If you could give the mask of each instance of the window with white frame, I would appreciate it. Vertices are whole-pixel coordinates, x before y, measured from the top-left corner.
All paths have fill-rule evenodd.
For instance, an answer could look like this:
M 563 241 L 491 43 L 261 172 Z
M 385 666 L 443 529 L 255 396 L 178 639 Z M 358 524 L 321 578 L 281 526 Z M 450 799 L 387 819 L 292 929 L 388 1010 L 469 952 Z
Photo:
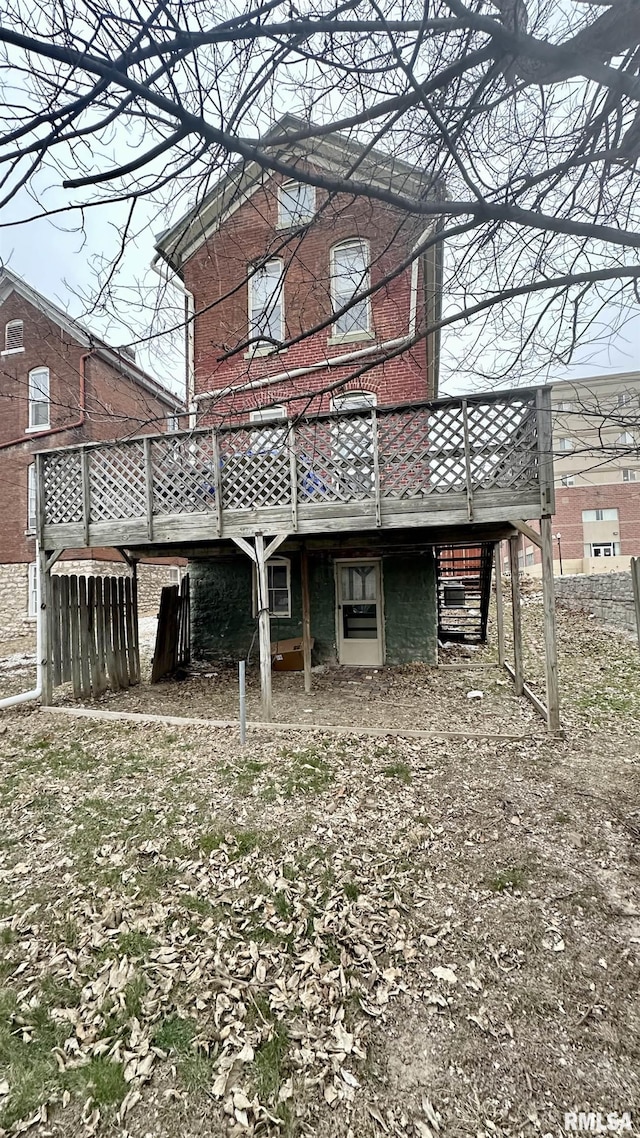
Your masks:
M 27 469 L 27 529 L 34 532 L 36 528 L 36 468 L 35 463 L 31 463 Z
M 584 548 L 584 555 L 591 558 L 620 556 L 620 543 L 611 541 L 609 542 L 598 542 L 586 544 Z
M 177 413 L 171 413 L 167 415 L 166 421 L 168 433 L 174 433 L 178 431 L 180 426 L 179 421 L 179 417 Z
M 618 521 L 618 512 L 617 508 L 597 508 L 599 509 L 582 510 L 582 519 L 583 523 L 587 523 L 601 521 Z
M 282 261 L 278 258 L 269 261 L 253 270 L 248 283 L 249 293 L 249 334 L 252 339 L 264 339 L 269 342 L 282 341 L 284 334 L 284 277 Z
M 618 393 L 617 398 L 617 407 L 623 407 L 631 405 L 632 398 L 631 393 L 627 391 Z
M 575 485 L 575 477 L 572 475 L 563 475 L 560 479 L 560 483 L 562 487 L 570 487 Z
M 7 353 L 22 351 L 24 350 L 23 333 L 23 320 L 14 320 L 8 322 L 5 326 L 5 338 L 4 351 Z
M 281 405 L 275 405 L 256 409 L 250 412 L 249 418 L 251 423 L 264 423 L 277 422 L 287 418 L 285 406 Z
M 353 336 L 370 333 L 371 315 L 369 296 L 358 299 L 359 294 L 368 290 L 370 285 L 369 252 L 368 242 L 360 239 L 352 239 L 334 246 L 331 251 L 331 298 L 333 311 L 338 312 L 347 305 L 352 305 L 337 317 L 331 332 L 334 337 Z
M 273 558 L 266 563 L 269 613 L 270 617 L 291 618 L 291 567 L 289 558 Z M 256 572 L 254 566 L 253 583 L 254 615 L 258 615 L 257 586 Z
M 46 428 L 50 423 L 50 380 L 49 369 L 45 367 L 39 367 L 30 371 L 28 385 L 29 415 L 29 429 Z
M 622 478 L 623 482 L 635 482 L 637 479 L 637 470 L 630 468 L 623 468 L 622 473 Z
M 37 617 L 38 605 L 38 592 L 37 569 L 37 563 L 34 562 L 28 565 L 28 594 L 27 613 L 28 617 L 33 618 Z
M 562 412 L 566 413 L 568 412 L 572 412 L 574 408 L 573 402 L 565 400 L 558 403 L 556 408 L 558 412 Z
M 557 446 L 559 451 L 564 452 L 568 452 L 573 450 L 573 440 L 568 437 L 562 437 L 557 440 Z
M 278 196 L 278 217 L 280 226 L 291 226 L 301 224 L 310 220 L 315 215 L 315 187 L 302 182 L 288 181 L 280 186 Z
M 616 440 L 616 446 L 633 446 L 635 442 L 634 436 L 629 432 L 625 431 L 618 436 Z

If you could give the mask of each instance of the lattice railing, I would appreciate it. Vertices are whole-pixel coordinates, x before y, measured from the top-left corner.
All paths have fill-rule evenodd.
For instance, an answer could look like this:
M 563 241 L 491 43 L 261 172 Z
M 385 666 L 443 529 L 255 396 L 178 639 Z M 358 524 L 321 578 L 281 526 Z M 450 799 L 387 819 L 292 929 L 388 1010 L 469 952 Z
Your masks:
M 81 522 L 86 526 L 96 522 L 146 518 L 151 534 L 153 518 L 211 513 L 221 529 L 225 513 L 289 507 L 295 520 L 297 507 L 375 501 L 379 517 L 384 501 L 418 499 L 454 493 L 465 493 L 470 510 L 474 492 L 534 490 L 542 478 L 539 429 L 540 397 L 532 390 L 435 402 L 394 409 L 368 409 L 287 422 L 215 430 L 205 429 L 48 453 L 41 455 L 45 526 Z

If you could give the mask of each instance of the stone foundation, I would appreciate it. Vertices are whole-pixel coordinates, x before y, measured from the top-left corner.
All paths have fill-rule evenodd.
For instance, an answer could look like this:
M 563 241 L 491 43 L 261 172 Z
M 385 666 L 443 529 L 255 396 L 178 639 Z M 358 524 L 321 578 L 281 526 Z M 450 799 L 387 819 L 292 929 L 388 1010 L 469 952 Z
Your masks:
M 632 583 L 630 571 L 584 576 L 564 576 L 555 578 L 556 599 L 559 605 L 571 611 L 583 612 L 591 615 L 600 622 L 632 632 L 636 632 L 636 624 Z

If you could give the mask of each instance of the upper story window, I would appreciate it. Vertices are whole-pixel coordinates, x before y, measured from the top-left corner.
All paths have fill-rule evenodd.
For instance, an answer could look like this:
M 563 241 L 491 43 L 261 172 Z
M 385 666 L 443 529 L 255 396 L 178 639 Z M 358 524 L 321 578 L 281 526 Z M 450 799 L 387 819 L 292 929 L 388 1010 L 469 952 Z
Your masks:
M 292 226 L 308 222 L 315 214 L 315 187 L 304 183 L 290 181 L 284 183 L 279 187 L 278 200 L 278 219 L 281 226 Z
M 167 430 L 168 433 L 174 433 L 178 431 L 180 427 L 179 419 L 179 415 L 176 413 L 169 413 L 166 420 Z
M 622 478 L 623 482 L 635 482 L 637 479 L 637 473 L 635 469 L 629 468 L 623 468 L 622 473 Z
M 24 349 L 23 335 L 23 320 L 14 320 L 9 322 L 5 326 L 5 338 L 4 349 L 6 353 L 21 351 Z
M 632 401 L 632 396 L 630 392 L 627 391 L 618 393 L 617 398 L 617 407 L 623 407 L 630 406 Z
M 568 452 L 573 450 L 573 442 L 571 438 L 566 437 L 562 437 L 558 439 L 558 450 L 561 451 Z
M 635 442 L 634 436 L 629 432 L 623 432 L 617 437 L 616 442 L 616 446 L 633 446 Z
M 582 510 L 582 518 L 583 522 L 610 521 L 618 521 L 618 512 L 617 508 L 597 508 L 599 509 Z
M 29 429 L 47 428 L 50 423 L 50 380 L 49 369 L 45 367 L 38 367 L 29 373 L 28 393 L 29 407 Z
M 558 412 L 572 412 L 574 408 L 571 401 L 564 400 L 558 403 L 556 408 Z
M 360 239 L 354 239 L 335 245 L 331 251 L 331 298 L 333 311 L 338 311 L 353 301 L 350 308 L 336 319 L 333 326 L 333 337 L 352 336 L 356 338 L 358 334 L 369 334 L 371 321 L 370 301 L 368 297 L 353 300 L 361 293 L 368 290 L 370 285 L 369 252 L 368 242 Z
M 334 397 L 332 401 L 332 406 L 335 411 L 356 411 L 369 409 L 376 406 L 377 400 L 375 393 L 363 391 L 352 391 Z
M 251 423 L 264 423 L 277 422 L 286 419 L 286 411 L 284 405 L 275 405 L 256 409 L 250 412 L 249 418 Z
M 252 338 L 263 338 L 269 341 L 282 341 L 284 337 L 284 303 L 283 286 L 284 278 L 282 261 L 278 258 L 271 260 L 260 266 L 253 272 L 249 280 L 249 333 Z
M 36 470 L 35 463 L 31 463 L 27 469 L 28 482 L 27 495 L 27 529 L 34 532 L 36 528 Z

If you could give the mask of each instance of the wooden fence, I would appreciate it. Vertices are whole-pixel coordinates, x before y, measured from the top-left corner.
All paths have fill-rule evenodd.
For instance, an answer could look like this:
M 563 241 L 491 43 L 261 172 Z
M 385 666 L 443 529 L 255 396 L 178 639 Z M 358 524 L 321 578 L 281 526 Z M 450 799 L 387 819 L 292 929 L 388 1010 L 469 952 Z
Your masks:
M 109 688 L 116 691 L 140 682 L 140 671 L 136 582 L 129 578 L 117 577 L 90 577 L 53 574 L 52 579 L 52 599 L 49 630 L 54 688 L 71 681 L 75 698 L 95 698 Z
M 180 586 L 167 586 L 162 589 L 155 648 L 152 668 L 151 683 L 156 683 L 165 676 L 174 672 L 180 667 L 188 665 L 190 661 L 190 599 L 189 576 L 185 575 Z

